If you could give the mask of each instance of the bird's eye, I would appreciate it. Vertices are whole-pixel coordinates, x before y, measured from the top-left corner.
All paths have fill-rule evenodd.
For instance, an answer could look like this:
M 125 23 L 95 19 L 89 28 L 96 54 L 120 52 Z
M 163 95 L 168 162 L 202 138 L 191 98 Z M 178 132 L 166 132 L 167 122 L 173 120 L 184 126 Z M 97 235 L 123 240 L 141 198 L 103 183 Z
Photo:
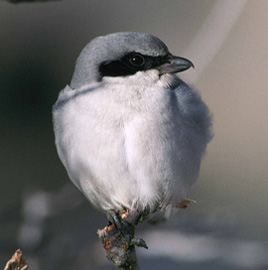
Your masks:
M 140 67 L 144 65 L 145 61 L 144 57 L 140 55 L 136 54 L 134 55 L 132 55 L 129 59 L 130 64 L 136 67 Z

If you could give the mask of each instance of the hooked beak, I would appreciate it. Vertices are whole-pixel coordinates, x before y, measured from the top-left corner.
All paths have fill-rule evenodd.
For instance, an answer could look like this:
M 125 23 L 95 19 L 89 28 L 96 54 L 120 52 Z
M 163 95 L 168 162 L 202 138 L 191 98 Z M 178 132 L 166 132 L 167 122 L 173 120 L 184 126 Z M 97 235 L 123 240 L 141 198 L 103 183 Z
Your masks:
M 166 73 L 175 73 L 184 71 L 192 67 L 194 68 L 194 64 L 189 60 L 185 58 L 175 56 L 171 56 L 171 58 L 164 64 L 160 66 L 159 67 L 160 75 L 162 75 Z

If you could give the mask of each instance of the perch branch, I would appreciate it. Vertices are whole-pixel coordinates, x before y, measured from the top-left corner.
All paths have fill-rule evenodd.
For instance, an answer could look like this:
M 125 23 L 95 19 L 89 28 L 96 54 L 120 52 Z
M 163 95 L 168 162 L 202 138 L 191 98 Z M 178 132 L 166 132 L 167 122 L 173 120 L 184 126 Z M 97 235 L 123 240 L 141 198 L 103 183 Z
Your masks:
M 97 234 L 99 237 L 106 252 L 107 258 L 112 261 L 115 266 L 118 270 L 138 270 L 139 268 L 136 255 L 135 246 L 142 247 L 148 249 L 146 242 L 140 238 L 135 238 L 135 225 L 141 222 L 147 218 L 150 212 L 149 209 L 145 209 L 142 213 L 136 212 L 135 211 L 130 213 L 128 209 L 126 209 L 120 212 L 109 211 L 107 215 L 110 223 L 102 229 L 97 230 Z M 177 206 L 173 205 L 173 207 L 185 209 L 189 203 L 196 201 L 189 199 L 183 199 Z M 153 211 L 153 212 L 157 211 L 157 208 Z
M 112 261 L 115 267 L 119 270 L 138 270 L 139 268 L 136 255 L 135 246 L 142 247 L 148 249 L 147 245 L 143 239 L 134 237 L 135 233 L 135 226 L 145 218 L 146 213 L 137 217 L 138 216 L 134 216 L 130 217 L 128 211 L 124 211 L 120 213 L 113 213 L 112 222 L 104 228 L 97 231 L 97 235 L 98 235 L 106 252 L 107 258 Z

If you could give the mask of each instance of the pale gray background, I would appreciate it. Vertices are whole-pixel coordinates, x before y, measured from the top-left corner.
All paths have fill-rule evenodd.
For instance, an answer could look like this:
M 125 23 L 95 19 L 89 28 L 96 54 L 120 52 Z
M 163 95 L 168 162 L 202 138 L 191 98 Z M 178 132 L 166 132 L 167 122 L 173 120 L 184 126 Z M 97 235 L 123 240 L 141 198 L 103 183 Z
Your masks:
M 198 202 L 179 213 L 167 223 L 152 227 L 145 224 L 140 225 L 137 234 L 144 237 L 150 247 L 149 251 L 139 250 L 140 269 L 267 269 L 268 265 L 268 213 L 267 209 L 268 171 L 268 0 L 244 0 L 172 0 L 168 1 L 156 0 L 147 1 L 105 0 L 66 0 L 57 2 L 12 4 L 0 0 L 0 149 L 1 153 L 0 172 L 0 262 L 1 268 L 16 249 L 21 247 L 32 269 L 114 269 L 106 261 L 95 231 L 106 224 L 105 217 L 92 208 L 71 184 L 56 154 L 51 121 L 51 106 L 55 101 L 59 91 L 69 83 L 77 56 L 83 47 L 95 36 L 121 31 L 140 31 L 154 34 L 164 41 L 173 53 L 191 59 L 197 68 L 182 75 L 185 80 L 194 84 L 213 113 L 215 137 L 209 146 L 202 167 L 199 179 L 188 196 Z

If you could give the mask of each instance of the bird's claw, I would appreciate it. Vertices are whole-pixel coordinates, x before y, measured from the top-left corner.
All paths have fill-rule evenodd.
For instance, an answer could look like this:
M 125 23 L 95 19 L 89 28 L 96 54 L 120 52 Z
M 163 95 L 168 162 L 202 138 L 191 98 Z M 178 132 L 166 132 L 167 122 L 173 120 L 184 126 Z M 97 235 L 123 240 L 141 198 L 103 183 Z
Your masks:
M 107 211 L 107 217 L 110 223 L 114 224 L 115 228 L 122 233 L 123 233 L 125 226 L 122 221 L 121 217 L 119 216 L 118 215 L 114 210 L 111 210 Z

